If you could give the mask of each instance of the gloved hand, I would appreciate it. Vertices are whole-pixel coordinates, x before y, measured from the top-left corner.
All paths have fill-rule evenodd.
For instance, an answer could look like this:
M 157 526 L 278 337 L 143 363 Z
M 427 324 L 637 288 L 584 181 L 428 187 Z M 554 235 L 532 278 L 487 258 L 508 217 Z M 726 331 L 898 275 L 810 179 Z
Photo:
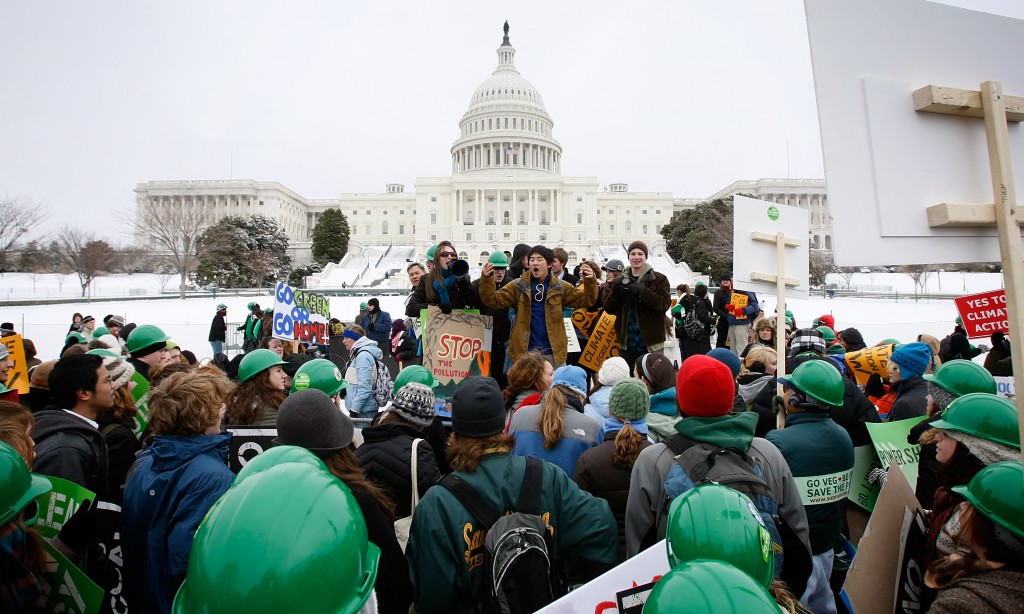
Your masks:
M 725 306 L 725 310 L 730 313 L 733 313 L 735 309 L 735 305 L 731 303 L 727 303 Z
M 634 296 L 634 297 L 638 297 L 642 289 L 639 284 L 634 282 L 628 285 L 627 288 L 628 292 Z
M 773 409 L 776 414 L 785 412 L 785 400 L 783 396 L 779 395 L 775 395 L 772 401 L 772 405 Z
M 452 313 L 452 308 L 450 304 L 441 303 L 440 306 L 441 312 L 447 315 Z
M 887 478 L 887 470 L 876 468 L 871 471 L 868 475 L 868 482 L 872 484 L 876 484 L 877 483 L 880 487 L 884 485 Z
M 886 392 L 881 376 L 878 374 L 872 374 L 868 379 L 865 385 L 864 391 L 867 395 L 875 397 L 882 397 Z
M 984 344 L 980 344 L 976 347 L 983 353 L 985 353 L 989 352 L 990 348 L 988 345 Z

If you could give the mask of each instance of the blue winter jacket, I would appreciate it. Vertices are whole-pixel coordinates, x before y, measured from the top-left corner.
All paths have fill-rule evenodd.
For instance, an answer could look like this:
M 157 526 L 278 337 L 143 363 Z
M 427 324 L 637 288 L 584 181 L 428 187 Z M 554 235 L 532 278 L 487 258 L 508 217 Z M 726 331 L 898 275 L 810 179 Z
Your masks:
M 743 294 L 748 296 L 748 305 L 742 311 L 747 317 L 744 319 L 740 320 L 730 313 L 727 314 L 727 321 L 730 326 L 749 324 L 753 322 L 752 316 L 756 315 L 760 310 L 756 294 L 753 292 L 734 290 L 733 293 Z
M 392 326 L 392 319 L 389 312 L 379 311 L 375 323 L 371 322 L 371 318 L 373 314 L 368 312 L 359 323 L 362 328 L 366 331 L 366 336 L 375 341 L 380 348 L 386 348 L 390 351 L 390 346 Z
M 122 508 L 121 543 L 123 547 L 124 583 L 133 611 L 169 613 L 176 592 L 185 578 L 192 542 L 198 526 L 214 503 L 229 487 L 234 477 L 226 465 L 230 434 L 182 437 L 156 436 L 152 445 L 141 452 L 125 487 Z
M 348 387 L 345 400 L 345 405 L 349 412 L 353 414 L 377 411 L 378 406 L 373 397 L 373 379 L 376 366 L 376 359 L 380 359 L 383 354 L 377 343 L 368 337 L 362 337 L 353 344 L 351 353 L 354 357 L 351 361 L 346 376 Z

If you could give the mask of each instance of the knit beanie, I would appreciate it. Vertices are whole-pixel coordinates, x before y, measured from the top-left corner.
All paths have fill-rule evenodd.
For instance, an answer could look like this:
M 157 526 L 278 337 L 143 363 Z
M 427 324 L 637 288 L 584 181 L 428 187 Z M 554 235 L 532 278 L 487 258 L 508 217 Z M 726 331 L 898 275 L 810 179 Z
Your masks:
M 30 387 L 49 389 L 49 376 L 58 360 L 50 360 L 41 363 L 30 370 L 29 374 L 30 378 Z
M 587 397 L 586 386 L 586 373 L 582 368 L 575 366 L 567 365 L 558 368 L 553 375 L 552 386 L 561 385 L 571 389 L 584 397 Z
M 904 379 L 923 375 L 928 368 L 932 361 L 932 353 L 930 348 L 927 344 L 920 342 L 912 342 L 904 345 L 898 349 L 890 356 L 889 360 L 899 366 L 901 377 Z
M 615 384 L 611 392 L 608 405 L 610 414 L 624 420 L 639 420 L 645 418 L 650 410 L 651 400 L 646 385 L 637 379 L 627 378 Z
M 89 322 L 94 322 L 95 318 L 94 317 L 90 315 L 86 315 L 82 320 L 81 322 L 83 325 Z
M 5 345 L 1 343 L 0 343 L 0 360 L 8 359 L 9 355 L 9 351 Z
M 1020 450 L 960 431 L 943 429 L 943 434 L 966 446 L 968 450 L 984 464 L 989 465 L 1003 461 L 1014 461 L 1020 459 Z
M 349 446 L 353 439 L 354 427 L 349 417 L 345 415 L 326 393 L 317 389 L 310 388 L 290 394 L 280 405 L 277 416 L 277 437 L 272 441 L 276 445 L 292 445 L 305 448 L 322 458 L 326 457 Z
M 958 395 L 940 386 L 933 381 L 928 381 L 927 386 L 928 394 L 931 396 L 934 403 L 940 410 L 945 410 L 949 405 L 951 403 L 958 398 Z
M 835 329 L 835 321 L 834 317 L 830 314 L 827 314 L 820 316 L 814 321 L 816 327 L 820 325 L 826 326 L 833 330 Z
M 708 352 L 707 356 L 715 359 L 727 366 L 732 373 L 734 378 L 739 376 L 741 369 L 741 362 L 739 357 L 733 351 L 726 348 L 716 348 Z
M 629 370 L 628 365 L 624 359 L 618 356 L 614 356 L 605 360 L 598 373 L 598 381 L 604 386 L 613 386 L 617 383 L 629 377 Z
M 866 347 L 863 337 L 859 330 L 851 327 L 840 331 L 837 336 L 846 344 L 848 351 L 855 351 L 865 349 Z
M 108 326 L 113 325 L 120 327 L 124 326 L 125 322 L 124 317 L 117 315 L 112 315 L 104 321 Z
M 99 337 L 97 340 L 105 346 L 110 349 L 120 352 L 121 348 L 121 344 L 115 336 L 111 334 L 107 334 Z
M 370 299 L 367 302 L 367 307 L 372 306 L 379 310 L 379 300 L 375 297 Z
M 706 355 L 695 355 L 687 358 L 678 374 L 676 388 L 677 403 L 681 413 L 690 417 L 720 417 L 729 414 L 732 409 L 736 390 L 735 379 L 726 365 Z
M 643 251 L 645 255 L 645 257 L 649 257 L 649 250 L 647 244 L 644 242 L 639 240 L 635 240 L 628 245 L 627 250 L 627 255 L 635 249 L 639 249 Z
M 458 385 L 451 399 L 452 415 L 452 429 L 455 434 L 472 438 L 485 438 L 501 433 L 505 426 L 505 411 L 503 398 L 498 384 L 493 378 L 474 375 L 465 378 Z
M 804 352 L 814 352 L 821 355 L 826 354 L 826 346 L 823 334 L 815 328 L 805 328 L 797 330 L 790 344 L 790 348 L 788 356 L 792 358 Z
M 435 415 L 435 398 L 432 388 L 417 382 L 409 382 L 399 390 L 392 403 L 390 410 L 412 424 L 423 427 L 430 425 Z
M 643 355 L 636 361 L 635 366 L 636 376 L 641 376 L 650 383 L 652 394 L 664 391 L 676 385 L 676 370 L 670 360 L 661 353 L 649 353 Z
M 103 363 L 111 377 L 112 383 L 115 390 L 120 388 L 129 382 L 136 371 L 133 365 L 122 359 L 108 357 L 104 359 Z

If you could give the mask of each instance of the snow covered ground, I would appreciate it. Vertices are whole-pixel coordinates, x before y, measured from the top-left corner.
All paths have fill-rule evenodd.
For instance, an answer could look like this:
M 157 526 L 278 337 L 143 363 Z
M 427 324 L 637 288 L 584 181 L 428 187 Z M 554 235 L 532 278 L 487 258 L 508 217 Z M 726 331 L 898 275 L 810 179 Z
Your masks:
M 40 358 L 54 358 L 61 348 L 73 313 L 91 314 L 99 320 L 108 314 L 120 314 L 129 322 L 156 324 L 161 327 L 183 348 L 193 350 L 200 359 L 211 355 L 207 339 L 216 304 L 221 301 L 229 306 L 228 321 L 240 323 L 244 319 L 247 302 L 255 300 L 265 307 L 273 304 L 269 292 L 261 297 L 176 298 L 91 302 L 84 300 L 73 303 L 26 306 L 0 306 L 0 322 L 12 322 L 16 329 L 35 342 Z M 789 299 L 788 307 L 794 314 L 798 325 L 809 325 L 814 318 L 824 314 L 833 314 L 838 329 L 854 326 L 860 330 L 869 344 L 890 337 L 906 341 L 914 340 L 918 334 L 925 333 L 941 338 L 952 330 L 952 323 L 957 314 L 952 300 L 913 300 L 913 283 L 906 274 L 874 274 L 856 275 L 852 282 L 891 287 L 911 296 L 900 300 L 839 297 L 835 299 L 815 297 L 804 300 Z M 35 275 L 11 273 L 0 275 L 0 298 L 37 296 L 43 299 L 58 296 L 73 297 L 81 293 L 73 276 Z M 176 280 L 164 283 L 157 274 L 107 275 L 96 280 L 93 297 L 158 296 L 162 285 L 170 291 Z M 975 293 L 1002 287 L 1002 275 L 975 273 L 947 273 L 942 276 L 942 292 Z M 332 315 L 346 321 L 353 320 L 366 297 L 330 297 Z M 404 313 L 404 296 L 382 296 L 381 308 L 395 316 Z M 775 297 L 761 296 L 762 307 L 769 313 L 774 311 Z M 938 291 L 938 279 L 929 283 L 929 290 Z

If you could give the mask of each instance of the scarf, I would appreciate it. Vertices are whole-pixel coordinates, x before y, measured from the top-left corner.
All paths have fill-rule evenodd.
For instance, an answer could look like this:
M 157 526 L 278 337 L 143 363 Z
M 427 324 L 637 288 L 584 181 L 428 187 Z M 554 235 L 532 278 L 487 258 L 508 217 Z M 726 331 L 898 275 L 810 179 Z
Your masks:
M 609 417 L 605 419 L 601 436 L 603 438 L 612 433 L 620 431 L 625 424 L 629 424 L 636 432 L 647 437 L 649 431 L 646 418 L 635 420 L 630 420 L 624 421 L 615 417 Z
M 449 294 L 450 290 L 455 287 L 457 280 L 450 270 L 442 268 L 443 283 L 439 283 L 437 280 L 433 281 L 432 286 L 435 291 L 438 295 L 441 305 L 451 306 Z
M 403 336 L 407 331 L 401 330 L 394 335 L 391 340 L 391 346 L 393 354 L 397 353 L 398 347 L 400 346 Z

